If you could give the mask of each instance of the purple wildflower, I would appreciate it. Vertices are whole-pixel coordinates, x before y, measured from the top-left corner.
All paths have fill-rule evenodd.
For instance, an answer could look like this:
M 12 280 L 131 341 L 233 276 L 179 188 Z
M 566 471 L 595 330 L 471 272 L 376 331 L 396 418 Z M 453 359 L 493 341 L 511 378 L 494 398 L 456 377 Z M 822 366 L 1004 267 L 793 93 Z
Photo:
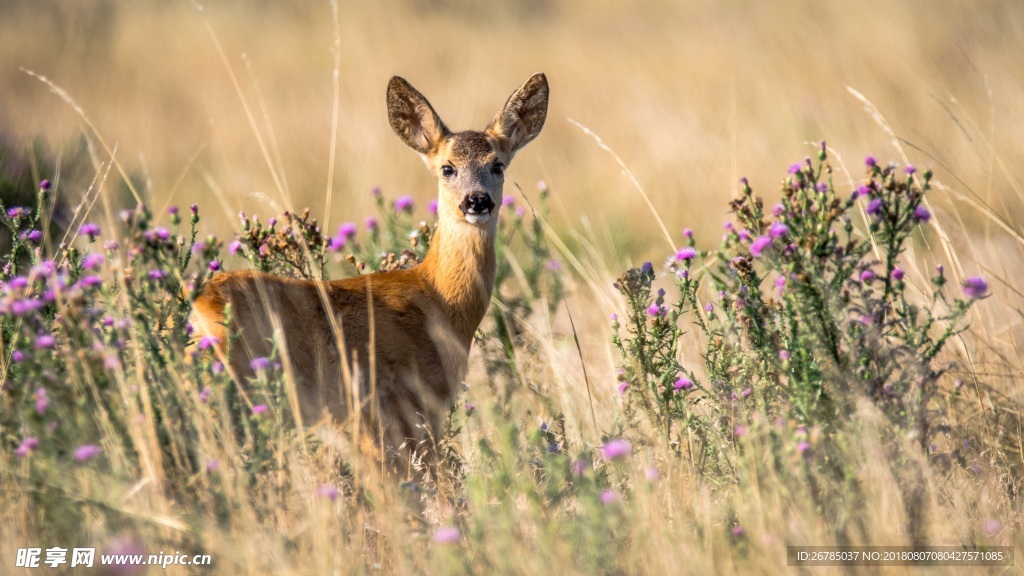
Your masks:
M 25 357 L 24 353 L 20 350 L 14 350 L 11 355 L 11 360 L 14 362 L 19 363 L 24 361 Z
M 78 285 L 79 286 L 84 289 L 92 288 L 102 285 L 102 280 L 98 276 L 94 275 L 87 275 L 79 280 Z
M 740 525 L 737 525 L 732 528 L 731 532 L 732 532 L 733 536 L 738 538 L 744 536 L 745 532 L 744 528 Z
M 878 215 L 882 210 L 884 206 L 884 201 L 880 198 L 873 198 L 869 203 L 866 209 L 866 212 L 871 215 Z
M 585 461 L 580 459 L 576 459 L 571 465 L 570 469 L 571 473 L 575 476 L 582 476 L 586 472 L 590 465 Z
M 12 219 L 18 219 L 22 218 L 27 217 L 31 214 L 30 210 L 24 207 L 12 207 L 7 210 L 7 216 Z
M 687 377 L 683 376 L 676 381 L 673 386 L 676 391 L 682 391 L 691 389 L 694 385 L 693 381 Z
M 214 459 L 210 460 L 206 463 L 206 470 L 209 472 L 214 472 L 219 470 L 220 466 L 219 461 Z
M 447 526 L 436 529 L 432 538 L 433 542 L 440 544 L 449 544 L 457 542 L 461 539 L 461 532 L 455 527 Z
M 607 505 L 615 503 L 619 500 L 619 495 L 615 491 L 611 490 L 604 490 L 600 495 L 600 500 L 602 504 Z
M 51 188 L 51 182 L 47 179 L 43 179 L 39 184 L 40 189 L 44 191 L 49 191 Z
M 916 168 L 912 165 L 907 165 L 904 170 L 907 175 L 912 175 L 916 173 Z
M 659 317 L 663 315 L 664 311 L 661 306 L 656 304 L 652 304 L 647 310 L 648 314 L 653 317 Z
M 515 198 L 512 196 L 504 196 L 501 203 L 502 207 L 506 207 L 515 204 Z
M 640 270 L 642 274 L 649 274 L 653 272 L 653 264 L 650 262 L 646 262 L 642 265 Z
M 631 444 L 628 440 L 622 439 L 611 439 L 602 446 L 602 456 L 607 460 L 618 460 L 627 457 L 631 454 Z
M 103 255 L 98 253 L 90 253 L 83 259 L 81 264 L 83 268 L 88 269 L 94 269 L 98 267 L 103 263 L 105 259 Z
M 713 303 L 710 303 L 710 302 L 706 304 L 704 308 L 707 313 L 709 313 L 713 312 L 714 308 L 714 307 Z
M 544 266 L 548 270 L 554 272 L 560 271 L 562 268 L 562 263 L 558 260 L 551 260 Z
M 900 281 L 904 278 L 905 274 L 903 270 L 895 266 L 891 273 L 892 279 L 896 281 Z
M 804 454 L 809 450 L 810 446 L 808 442 L 804 441 L 799 441 L 796 446 L 797 453 Z
M 629 385 L 629 383 L 625 381 L 620 381 L 617 387 L 618 392 L 620 395 L 624 395 L 628 389 Z
M 268 411 L 268 406 L 264 404 L 257 404 L 252 407 L 252 413 L 255 415 L 260 415 Z
M 397 211 L 402 211 L 411 212 L 414 205 L 414 201 L 412 197 L 408 195 L 404 195 L 397 198 L 394 202 L 394 209 Z
M 988 284 L 982 277 L 977 276 L 966 279 L 963 284 L 964 293 L 970 298 L 975 299 L 980 299 L 987 295 L 988 291 Z
M 696 256 L 697 252 L 695 248 L 691 247 L 685 247 L 676 252 L 676 259 L 680 261 L 688 261 L 692 259 Z
M 229 244 L 228 249 L 229 254 L 235 255 L 237 253 L 242 249 L 242 244 L 239 240 L 235 240 Z
M 734 429 L 735 436 L 740 437 L 744 436 L 746 433 L 746 427 L 742 425 L 737 425 Z
M 337 233 L 338 235 L 347 239 L 351 239 L 355 237 L 357 233 L 357 229 L 356 224 L 350 222 L 346 222 L 341 225 L 338 229 Z
M 828 187 L 827 183 L 823 182 L 821 182 L 817 184 L 817 190 L 822 193 L 827 192 L 828 188 Z
M 81 226 L 78 233 L 83 235 L 88 236 L 90 241 L 94 241 L 96 236 L 100 235 L 101 231 L 100 227 L 94 223 L 86 223 Z
M 94 445 L 82 445 L 75 449 L 73 457 L 75 461 L 82 462 L 89 460 L 102 453 L 102 449 L 98 446 Z
M 148 276 L 151 280 L 156 281 L 160 281 L 166 278 L 167 274 L 163 270 L 159 269 L 154 269 L 149 272 Z
M 789 173 L 794 175 L 799 173 L 801 170 L 802 166 L 800 163 L 796 163 L 792 165 L 791 165 L 788 171 Z
M 378 229 L 378 222 L 376 218 L 372 216 L 370 216 L 365 219 L 365 226 L 368 231 L 372 232 Z
M 38 439 L 35 437 L 29 437 L 24 439 L 17 449 L 16 454 L 19 458 L 23 458 L 29 455 L 32 451 L 38 447 L 39 443 Z
M 30 241 L 37 243 L 41 240 L 42 236 L 42 231 L 35 229 L 29 231 L 23 236 Z
M 55 343 L 55 338 L 51 335 L 45 334 L 37 337 L 35 343 L 36 349 L 45 349 L 52 348 Z
M 208 403 L 212 395 L 212 391 L 210 387 L 206 385 L 203 390 L 199 392 L 198 396 L 201 403 Z
M 752 392 L 752 388 L 748 387 L 748 388 L 743 389 L 740 395 L 741 398 L 747 398 Z
M 772 224 L 769 230 L 769 234 L 771 238 L 777 238 L 788 234 L 789 230 L 788 226 L 780 222 L 776 222 Z
M 219 339 L 215 337 L 211 336 L 205 336 L 201 338 L 198 344 L 198 349 L 203 350 L 208 349 L 213 347 L 219 343 Z
M 860 280 L 865 283 L 870 283 L 877 277 L 871 269 L 866 269 L 861 272 L 860 276 Z
M 177 216 L 179 213 L 179 209 L 177 205 L 170 205 L 167 209 L 168 214 L 172 216 Z
M 925 207 L 920 205 L 915 208 L 913 213 L 913 217 L 916 222 L 928 222 L 931 217 L 930 211 Z
M 750 249 L 751 254 L 755 257 L 760 257 L 763 251 L 772 244 L 772 238 L 767 236 L 762 236 L 758 238 L 751 244 Z
M 266 370 L 270 367 L 270 360 L 265 357 L 258 357 L 253 359 L 252 358 L 250 365 L 253 370 L 258 372 Z
M 645 477 L 649 482 L 653 482 L 657 481 L 660 477 L 660 472 L 657 467 L 653 466 L 649 466 L 644 469 Z
M 869 167 L 875 167 L 877 163 L 876 159 L 872 156 L 867 156 L 865 159 L 865 165 Z
M 785 349 L 783 349 L 779 351 L 778 355 L 780 359 L 784 361 L 789 360 L 790 356 L 790 352 Z
M 197 204 L 194 203 L 190 205 L 190 213 L 194 216 L 198 214 L 198 208 Z
M 330 500 L 336 500 L 339 494 L 339 490 L 334 485 L 330 484 L 322 484 L 317 488 L 316 493 L 317 497 L 324 498 Z
M 42 415 L 46 413 L 49 403 L 48 395 L 45 388 L 39 388 L 36 394 L 35 407 L 37 414 Z
M 692 238 L 693 234 L 693 233 L 692 229 L 688 228 L 684 228 L 683 233 L 684 237 L 688 238 Z

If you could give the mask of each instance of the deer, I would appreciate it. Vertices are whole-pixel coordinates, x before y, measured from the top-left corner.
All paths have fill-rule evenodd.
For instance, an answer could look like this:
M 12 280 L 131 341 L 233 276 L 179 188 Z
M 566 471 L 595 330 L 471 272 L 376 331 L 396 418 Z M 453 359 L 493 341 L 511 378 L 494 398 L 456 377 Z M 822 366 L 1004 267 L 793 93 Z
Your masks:
M 404 79 L 395 75 L 388 83 L 386 101 L 390 126 L 402 141 L 420 155 L 438 182 L 437 222 L 424 260 L 412 268 L 364 274 L 336 281 L 300 280 L 250 271 L 222 272 L 211 277 L 195 300 L 190 318 L 194 338 L 212 337 L 216 351 L 240 383 L 255 375 L 251 360 L 271 355 L 276 340 L 284 368 L 292 374 L 301 421 L 316 422 L 326 418 L 339 422 L 356 421 L 363 434 L 362 449 L 367 449 L 366 437 L 372 439 L 375 455 L 389 463 L 392 472 L 411 465 L 416 454 L 430 455 L 468 370 L 471 345 L 491 301 L 497 267 L 495 246 L 505 171 L 518 151 L 538 136 L 546 119 L 549 91 L 546 75 L 537 72 L 516 90 L 483 131 L 451 132 L 425 97 Z

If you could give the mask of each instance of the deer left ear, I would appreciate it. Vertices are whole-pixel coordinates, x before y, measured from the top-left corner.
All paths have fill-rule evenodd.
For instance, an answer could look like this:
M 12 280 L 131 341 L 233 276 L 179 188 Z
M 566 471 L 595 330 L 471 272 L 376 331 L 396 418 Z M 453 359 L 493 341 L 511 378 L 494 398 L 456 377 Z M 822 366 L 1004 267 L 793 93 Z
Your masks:
M 503 108 L 494 118 L 488 126 L 486 132 L 501 141 L 506 152 L 511 155 L 538 136 L 545 122 L 549 97 L 549 89 L 545 74 L 537 73 L 513 93 Z

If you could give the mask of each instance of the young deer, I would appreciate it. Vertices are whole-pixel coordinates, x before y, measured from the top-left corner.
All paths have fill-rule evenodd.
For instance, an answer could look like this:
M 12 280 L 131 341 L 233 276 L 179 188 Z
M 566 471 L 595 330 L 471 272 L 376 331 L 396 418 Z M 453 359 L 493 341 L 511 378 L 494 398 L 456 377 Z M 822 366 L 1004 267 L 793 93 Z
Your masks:
M 443 420 L 466 373 L 472 340 L 490 302 L 496 271 L 495 238 L 503 191 L 504 171 L 517 151 L 538 136 L 545 122 L 549 90 L 544 74 L 535 74 L 514 93 L 484 131 L 450 132 L 426 99 L 405 80 L 394 76 L 388 84 L 387 103 L 391 127 L 406 144 L 421 154 L 439 182 L 438 220 L 428 253 L 422 263 L 411 269 L 369 274 L 330 283 L 281 278 L 249 271 L 222 273 L 212 279 L 194 303 L 192 322 L 198 336 L 215 336 L 220 355 L 226 354 L 229 332 L 236 335 L 228 361 L 237 378 L 252 375 L 251 358 L 269 356 L 276 336 L 282 342 L 281 357 L 294 375 L 302 420 L 315 422 L 328 413 L 340 422 L 358 415 L 365 429 L 393 463 L 402 464 L 420 443 L 429 447 L 441 431 Z M 227 308 L 230 304 L 230 323 L 225 325 Z

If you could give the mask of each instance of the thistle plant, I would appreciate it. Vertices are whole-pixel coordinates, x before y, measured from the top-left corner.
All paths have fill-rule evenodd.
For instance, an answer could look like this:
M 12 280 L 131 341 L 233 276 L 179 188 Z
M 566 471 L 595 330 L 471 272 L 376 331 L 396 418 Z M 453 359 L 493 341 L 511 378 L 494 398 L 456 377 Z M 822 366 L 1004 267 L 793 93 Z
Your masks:
M 624 394 L 627 418 L 639 411 L 648 414 L 672 448 L 689 453 L 694 462 L 717 463 L 728 469 L 729 452 L 720 447 L 734 444 L 754 419 L 790 421 L 797 428 L 823 430 L 825 439 L 848 423 L 854 401 L 866 397 L 888 418 L 894 434 L 910 434 L 924 450 L 943 428 L 935 425 L 942 414 L 940 378 L 946 369 L 935 361 L 951 337 L 961 331 L 966 313 L 988 291 L 984 279 L 972 278 L 965 282 L 963 296 L 949 293 L 941 265 L 931 279 L 931 292 L 922 298 L 913 293 L 899 262 L 908 242 L 932 217 L 923 202 L 933 176 L 929 170 L 919 175 L 913 167 L 880 166 L 872 157 L 866 160 L 866 179 L 848 196 L 835 190 L 824 142 L 816 159 L 793 165 L 781 186 L 781 201 L 768 211 L 744 178 L 739 196 L 730 204 L 737 221 L 729 224 L 718 249 L 701 253 L 688 231 L 687 244 L 669 259 L 666 269 L 680 296 L 668 303 L 664 289 L 652 295 L 655 272 L 651 264 L 626 272 L 615 285 L 627 302 L 626 318 L 613 320 L 613 340 L 622 357 L 620 390 Z M 704 342 L 701 366 L 686 366 L 679 362 L 683 333 L 693 325 Z

